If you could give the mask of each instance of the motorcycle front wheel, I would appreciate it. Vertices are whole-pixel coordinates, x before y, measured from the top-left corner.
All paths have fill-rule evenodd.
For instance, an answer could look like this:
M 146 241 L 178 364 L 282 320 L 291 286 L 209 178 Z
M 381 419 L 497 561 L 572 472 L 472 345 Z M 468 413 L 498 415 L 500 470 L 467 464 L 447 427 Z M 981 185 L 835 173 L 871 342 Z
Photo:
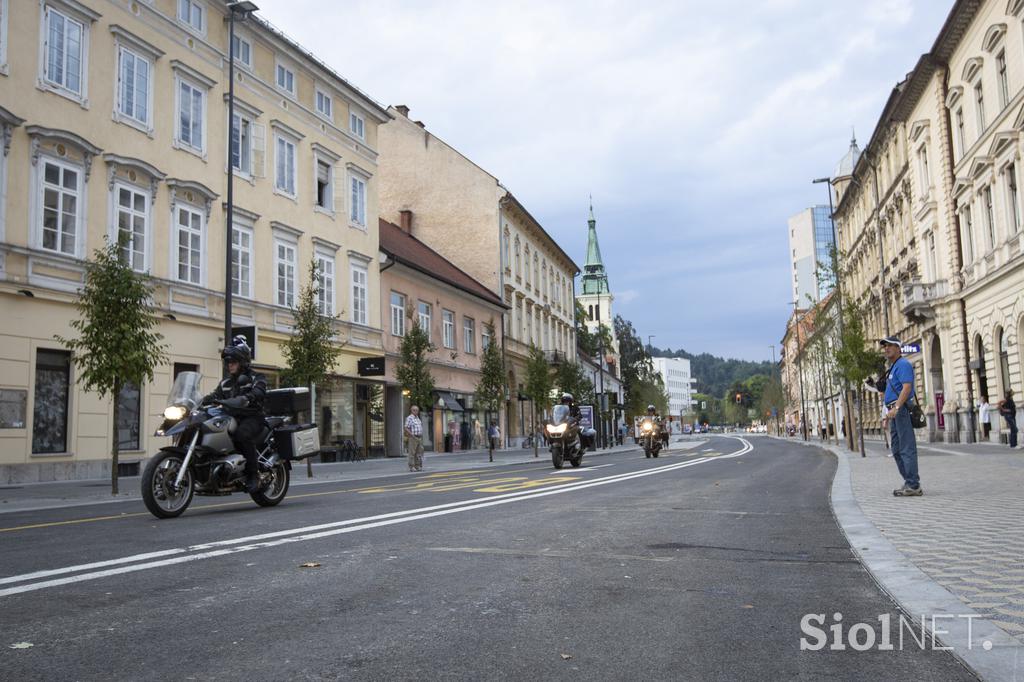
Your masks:
M 557 469 L 561 469 L 564 464 L 564 457 L 562 447 L 561 445 L 553 445 L 551 449 L 552 460 L 553 466 Z
M 181 482 L 181 487 L 176 489 L 174 485 L 184 460 L 184 456 L 177 452 L 161 452 L 151 458 L 144 469 L 141 479 L 141 494 L 146 508 L 157 518 L 173 518 L 182 514 L 189 506 L 193 497 L 193 479 L 191 470 L 186 470 Z
M 252 500 L 259 505 L 265 507 L 275 506 L 281 502 L 286 497 L 290 482 L 290 471 L 284 462 L 279 462 L 271 468 L 269 473 L 271 478 L 266 487 L 257 492 L 251 494 Z

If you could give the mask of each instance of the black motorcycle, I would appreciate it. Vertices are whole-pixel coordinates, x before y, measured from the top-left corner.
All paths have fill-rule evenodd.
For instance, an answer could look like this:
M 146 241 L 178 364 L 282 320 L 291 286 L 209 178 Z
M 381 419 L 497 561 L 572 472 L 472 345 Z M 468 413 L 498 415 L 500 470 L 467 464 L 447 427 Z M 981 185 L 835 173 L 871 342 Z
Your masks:
M 579 421 L 570 415 L 570 408 L 566 405 L 558 405 L 553 408 L 551 421 L 546 425 L 545 429 L 553 464 L 556 469 L 561 469 L 566 458 L 574 468 L 581 465 L 584 452 Z
M 661 425 L 657 420 L 649 416 L 646 416 L 641 419 L 638 429 L 640 442 L 644 450 L 646 458 L 658 458 L 662 443 Z
M 183 372 L 177 376 L 164 413 L 164 421 L 156 435 L 173 437 L 173 444 L 163 448 L 149 460 L 142 474 L 141 493 L 147 509 L 158 518 L 176 518 L 189 507 L 194 495 L 221 496 L 245 491 L 245 459 L 230 439 L 237 423 L 231 412 L 244 407 L 245 397 L 216 401 L 211 405 L 199 405 L 200 374 L 193 372 Z M 260 506 L 275 506 L 285 498 L 289 487 L 292 461 L 303 459 L 319 452 L 319 436 L 315 425 L 293 423 L 293 416 L 267 416 L 257 440 L 259 459 L 259 489 L 250 496 Z M 281 399 L 274 400 L 271 394 L 286 392 L 297 395 L 308 389 L 283 389 L 268 392 L 268 405 L 282 405 Z

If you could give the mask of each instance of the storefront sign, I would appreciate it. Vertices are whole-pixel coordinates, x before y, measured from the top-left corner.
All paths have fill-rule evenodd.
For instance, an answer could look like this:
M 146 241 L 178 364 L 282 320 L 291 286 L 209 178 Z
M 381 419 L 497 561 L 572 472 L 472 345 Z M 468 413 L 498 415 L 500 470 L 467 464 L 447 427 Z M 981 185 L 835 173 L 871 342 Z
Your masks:
M 358 372 L 360 376 L 383 376 L 385 373 L 385 356 L 378 357 L 360 358 L 357 362 Z
M 593 406 L 589 405 L 579 405 L 580 415 L 580 428 L 587 429 L 593 428 L 594 421 L 593 416 Z
M 945 420 L 943 411 L 944 405 L 944 393 L 936 390 L 935 398 L 937 421 L 937 428 L 940 430 L 944 430 L 945 426 Z
M 906 343 L 901 347 L 901 351 L 903 355 L 917 354 L 921 352 L 921 345 L 918 343 Z

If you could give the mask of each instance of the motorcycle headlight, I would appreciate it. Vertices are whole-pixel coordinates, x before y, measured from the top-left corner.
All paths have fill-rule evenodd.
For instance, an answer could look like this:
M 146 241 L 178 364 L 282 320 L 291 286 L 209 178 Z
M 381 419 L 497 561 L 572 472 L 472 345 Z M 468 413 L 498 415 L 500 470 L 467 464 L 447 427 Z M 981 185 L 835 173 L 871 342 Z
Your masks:
M 164 415 L 165 419 L 175 421 L 182 419 L 186 415 L 187 411 L 183 406 L 173 405 L 167 407 L 164 411 Z
M 652 424 L 649 422 L 644 422 L 643 426 L 643 430 L 646 431 L 650 431 L 652 428 Z
M 549 424 L 545 427 L 549 433 L 556 434 L 563 434 L 566 430 L 568 424 L 564 424 L 556 425 Z

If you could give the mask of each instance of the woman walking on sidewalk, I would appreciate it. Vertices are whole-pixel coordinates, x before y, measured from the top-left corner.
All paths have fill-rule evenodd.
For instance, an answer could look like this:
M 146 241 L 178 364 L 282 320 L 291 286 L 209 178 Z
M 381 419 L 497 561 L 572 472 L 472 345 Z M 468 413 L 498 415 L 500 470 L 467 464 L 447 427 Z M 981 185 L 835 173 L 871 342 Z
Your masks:
M 1005 420 L 1010 431 L 1009 438 L 1009 446 L 1012 448 L 1017 448 L 1018 430 L 1016 423 L 1016 407 L 1013 398 L 1013 389 L 1006 391 L 1004 399 L 998 405 L 999 412 Z

